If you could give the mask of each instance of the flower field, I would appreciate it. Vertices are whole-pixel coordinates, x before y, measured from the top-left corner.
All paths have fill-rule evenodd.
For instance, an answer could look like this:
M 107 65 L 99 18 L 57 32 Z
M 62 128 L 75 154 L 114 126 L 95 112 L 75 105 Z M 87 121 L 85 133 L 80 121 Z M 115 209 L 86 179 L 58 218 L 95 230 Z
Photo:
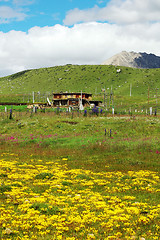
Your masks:
M 76 119 L 77 125 L 70 125 L 66 127 L 66 121 L 58 118 L 58 123 L 61 127 L 57 129 L 55 125 L 51 134 L 51 122 L 47 121 L 48 128 L 40 129 L 40 119 L 34 126 L 34 132 L 28 130 L 29 121 L 34 121 L 29 119 L 27 124 L 20 130 L 15 119 L 11 124 L 2 122 L 1 129 L 6 132 L 1 134 L 0 163 L 0 239 L 34 239 L 57 240 L 62 239 L 66 240 L 81 239 L 126 240 L 135 239 L 144 240 L 160 239 L 160 195 L 159 156 L 158 141 L 154 138 L 157 133 L 157 128 L 156 124 L 152 124 L 151 131 L 148 127 L 148 121 L 154 122 L 152 120 L 147 120 L 143 123 L 139 119 L 139 128 L 148 129 L 148 140 L 145 135 L 143 141 L 140 141 L 141 137 L 139 132 L 135 131 L 129 127 L 131 123 L 125 119 L 121 119 L 121 126 L 116 119 L 112 119 L 105 120 L 99 118 L 93 119 L 91 126 L 89 126 L 90 119 Z M 114 132 L 112 136 L 102 136 L 106 124 L 114 128 Z M 93 130 L 81 132 L 88 122 L 88 128 L 95 126 Z M 61 142 L 62 134 L 68 135 L 66 144 Z M 85 133 L 85 140 L 78 147 L 77 145 L 84 136 Z M 125 153 L 122 152 L 121 145 L 125 148 Z M 123 123 L 126 130 L 123 136 Z M 133 135 L 139 136 L 136 142 Z M 57 141 L 55 146 L 52 146 L 53 141 Z M 73 137 L 78 139 L 73 142 Z M 2 139 L 6 139 L 5 143 Z M 151 159 L 154 164 L 151 164 Z M 28 132 L 27 138 L 26 131 Z
M 35 161 L 30 155 L 30 163 L 21 162 L 17 155 L 13 154 L 7 155 L 3 153 L 0 160 L 1 168 L 0 172 L 1 180 L 1 185 L 0 189 L 1 193 L 1 214 L 0 223 L 2 227 L 1 235 L 2 239 L 14 238 L 17 239 L 121 239 L 135 239 L 139 236 L 149 239 L 159 239 L 159 232 L 160 204 L 156 205 L 151 205 L 147 198 L 145 201 L 139 201 L 139 195 L 149 194 L 158 196 L 160 192 L 159 185 L 159 177 L 155 172 L 147 171 L 128 171 L 127 173 L 117 172 L 101 172 L 95 173 L 89 170 L 75 169 L 68 170 L 67 165 L 67 158 L 62 158 L 63 164 L 58 160 L 53 162 L 45 162 L 41 160 Z

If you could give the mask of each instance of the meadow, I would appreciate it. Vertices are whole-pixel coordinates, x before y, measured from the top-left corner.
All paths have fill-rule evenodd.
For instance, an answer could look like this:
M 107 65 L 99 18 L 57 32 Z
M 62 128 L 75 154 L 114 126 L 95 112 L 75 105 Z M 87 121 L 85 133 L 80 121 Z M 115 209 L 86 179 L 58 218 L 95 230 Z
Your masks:
M 152 116 L 142 114 L 132 115 L 113 114 L 102 112 L 101 114 L 78 112 L 59 112 L 53 111 L 33 113 L 23 109 L 19 111 L 14 111 L 12 120 L 4 111 L 0 113 L 0 227 L 0 239 L 31 239 L 58 240 L 62 239 L 69 240 L 83 239 L 114 240 L 148 240 L 159 239 L 160 235 L 160 152 L 160 115 Z

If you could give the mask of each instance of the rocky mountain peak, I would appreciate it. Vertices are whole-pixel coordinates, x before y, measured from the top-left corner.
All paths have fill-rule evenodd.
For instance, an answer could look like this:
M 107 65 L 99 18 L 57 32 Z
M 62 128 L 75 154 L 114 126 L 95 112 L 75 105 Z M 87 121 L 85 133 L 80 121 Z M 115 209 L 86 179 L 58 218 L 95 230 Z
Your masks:
M 102 63 L 102 65 L 112 65 L 129 67 L 138 68 L 160 68 L 160 57 L 153 54 L 141 53 L 137 53 L 132 51 L 132 52 L 123 51 L 120 53 L 115 55 Z

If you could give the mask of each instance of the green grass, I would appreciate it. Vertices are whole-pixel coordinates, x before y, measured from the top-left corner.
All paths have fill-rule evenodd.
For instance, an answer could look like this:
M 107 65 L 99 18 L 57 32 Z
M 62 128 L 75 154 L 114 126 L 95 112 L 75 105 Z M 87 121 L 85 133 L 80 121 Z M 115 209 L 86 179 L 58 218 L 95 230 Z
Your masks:
M 46 98 L 48 95 L 51 99 L 52 92 L 68 91 L 69 92 L 80 92 L 81 90 L 85 92 L 92 93 L 95 99 L 104 100 L 104 93 L 102 93 L 102 89 L 106 89 L 108 96 L 107 103 L 109 107 L 109 96 L 112 88 L 114 95 L 114 105 L 118 108 L 123 105 L 123 107 L 145 107 L 148 103 L 148 95 L 149 97 L 149 105 L 153 107 L 157 105 L 157 100 L 156 96 L 159 96 L 160 82 L 159 83 L 160 69 L 139 69 L 120 67 L 122 69 L 121 74 L 116 71 L 119 67 L 100 65 L 66 65 L 64 66 L 59 66 L 48 68 L 44 68 L 20 72 L 6 77 L 0 78 L 0 101 L 3 102 L 7 101 L 28 102 L 32 102 L 32 92 L 35 91 L 35 98 L 37 102 L 46 102 Z M 132 84 L 132 95 L 130 98 L 130 87 Z M 149 89 L 149 96 L 148 93 L 148 87 Z
M 123 166 L 124 170 L 129 168 L 134 169 L 160 169 L 158 158 L 160 150 L 159 146 L 160 142 L 159 138 L 160 134 L 160 121 L 159 117 L 149 116 L 137 116 L 134 118 L 127 116 L 120 117 L 115 115 L 115 117 L 110 116 L 106 117 L 105 115 L 84 117 L 82 113 L 79 116 L 75 114 L 73 119 L 71 113 L 70 115 L 63 113 L 58 115 L 55 113 L 40 113 L 30 115 L 30 113 L 15 114 L 12 120 L 6 118 L 4 114 L 1 119 L 0 130 L 1 134 L 0 141 L 1 148 L 16 149 L 16 147 L 22 149 L 22 152 L 31 151 L 37 155 L 39 151 L 43 151 L 51 157 L 54 151 L 54 156 L 69 156 L 68 163 L 76 167 L 79 167 L 84 164 L 88 167 L 92 167 L 91 158 L 99 169 L 103 169 L 103 165 L 109 161 L 111 169 L 119 169 Z M 154 161 L 150 160 L 154 157 Z M 45 177 L 45 175 L 38 177 Z
M 13 111 L 19 112 L 23 112 L 27 110 L 27 105 L 17 105 L 19 106 L 13 105 L 0 105 L 0 112 L 5 112 L 5 108 L 6 106 L 6 110 L 9 112 L 11 108 Z

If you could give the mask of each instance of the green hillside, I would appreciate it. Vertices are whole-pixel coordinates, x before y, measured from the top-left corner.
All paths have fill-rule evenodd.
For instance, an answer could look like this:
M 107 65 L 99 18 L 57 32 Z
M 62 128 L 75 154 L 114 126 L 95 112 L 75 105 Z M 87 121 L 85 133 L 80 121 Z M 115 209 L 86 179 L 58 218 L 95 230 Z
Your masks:
M 160 76 L 160 69 L 140 69 L 102 65 L 66 65 L 64 66 L 58 66 L 54 67 L 23 71 L 6 77 L 0 78 L 0 101 L 16 101 L 23 102 L 32 101 L 32 97 L 31 95 L 33 91 L 37 94 L 37 101 L 46 101 L 46 96 L 51 94 L 53 92 L 68 91 L 74 92 L 74 91 L 78 92 L 82 90 L 84 92 L 92 93 L 96 99 L 104 99 L 104 94 L 101 89 L 105 89 L 109 97 L 112 88 L 114 95 L 114 99 L 117 100 L 117 105 L 120 101 L 135 104 L 147 104 L 149 95 L 149 101 L 156 103 L 159 96 L 160 82 L 159 80 Z M 117 73 L 117 69 L 121 69 L 121 73 Z M 131 98 L 130 95 L 130 86 L 131 88 Z

